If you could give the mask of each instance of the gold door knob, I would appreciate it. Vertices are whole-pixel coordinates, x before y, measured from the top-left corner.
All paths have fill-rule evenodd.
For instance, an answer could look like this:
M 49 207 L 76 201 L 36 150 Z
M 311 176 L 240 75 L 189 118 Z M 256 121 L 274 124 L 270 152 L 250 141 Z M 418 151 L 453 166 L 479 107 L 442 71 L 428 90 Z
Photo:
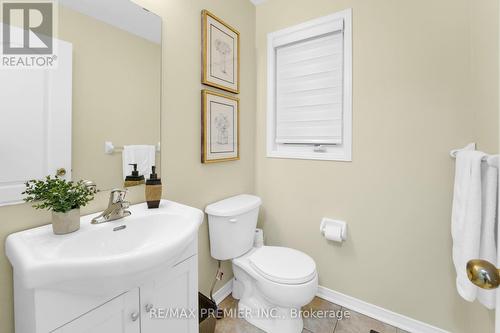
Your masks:
M 500 275 L 499 271 L 496 266 L 489 262 L 488 261 L 476 259 L 477 260 L 472 260 L 467 263 L 467 274 L 470 281 L 477 286 L 483 289 L 489 290 L 498 288 L 500 284 Z
M 66 169 L 64 168 L 60 168 L 56 170 L 56 174 L 58 177 L 62 177 L 66 175 Z

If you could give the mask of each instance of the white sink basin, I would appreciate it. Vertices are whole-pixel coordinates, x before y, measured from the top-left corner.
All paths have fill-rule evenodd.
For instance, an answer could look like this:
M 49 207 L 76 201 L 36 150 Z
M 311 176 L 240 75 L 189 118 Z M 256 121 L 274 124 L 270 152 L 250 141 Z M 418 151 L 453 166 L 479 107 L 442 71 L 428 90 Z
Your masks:
M 29 289 L 74 281 L 86 281 L 91 280 L 116 282 L 130 276 L 153 269 L 158 265 L 172 261 L 181 254 L 196 236 L 203 219 L 203 214 L 200 210 L 163 199 L 159 209 L 148 210 L 146 204 L 130 206 L 131 216 L 118 220 L 96 225 L 90 223 L 91 219 L 99 214 L 94 214 L 82 217 L 80 230 L 68 235 L 53 235 L 51 224 L 9 235 L 6 241 L 6 254 L 14 269 L 14 274 L 24 287 Z

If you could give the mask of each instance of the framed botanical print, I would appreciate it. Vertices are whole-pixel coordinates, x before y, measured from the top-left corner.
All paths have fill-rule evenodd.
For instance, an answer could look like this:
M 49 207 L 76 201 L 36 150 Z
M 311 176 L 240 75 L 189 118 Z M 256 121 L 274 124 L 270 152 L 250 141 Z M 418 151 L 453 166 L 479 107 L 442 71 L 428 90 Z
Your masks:
M 239 82 L 240 66 L 239 62 L 240 56 L 240 49 L 239 32 L 208 11 L 203 9 L 202 14 L 202 32 L 203 40 L 202 44 L 203 54 L 202 83 L 208 85 L 234 93 L 239 93 Z
M 234 97 L 207 90 L 202 90 L 202 163 L 209 163 L 234 160 L 239 160 L 239 99 Z

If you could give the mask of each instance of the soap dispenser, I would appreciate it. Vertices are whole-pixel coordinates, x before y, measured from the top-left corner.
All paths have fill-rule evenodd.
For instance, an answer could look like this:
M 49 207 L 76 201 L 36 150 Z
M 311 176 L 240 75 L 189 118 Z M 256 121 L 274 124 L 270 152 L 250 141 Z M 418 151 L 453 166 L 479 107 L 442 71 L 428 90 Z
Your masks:
M 124 187 L 130 187 L 140 185 L 145 183 L 145 180 L 144 175 L 139 175 L 139 171 L 137 169 L 137 164 L 135 163 L 133 164 L 128 164 L 132 166 L 133 166 L 133 170 L 131 174 L 131 175 L 126 176 L 124 184 Z
M 150 178 L 146 181 L 145 194 L 146 199 L 149 210 L 150 209 L 159 207 L 160 202 L 162 195 L 162 185 L 161 180 L 156 173 L 156 167 L 152 165 L 152 173 L 150 174 Z

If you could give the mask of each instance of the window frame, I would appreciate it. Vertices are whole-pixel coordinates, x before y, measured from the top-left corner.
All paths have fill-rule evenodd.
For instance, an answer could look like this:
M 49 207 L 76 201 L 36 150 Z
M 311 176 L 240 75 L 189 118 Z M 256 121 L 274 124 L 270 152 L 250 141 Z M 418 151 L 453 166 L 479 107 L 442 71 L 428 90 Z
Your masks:
M 347 9 L 327 16 L 311 20 L 294 26 L 270 33 L 267 36 L 267 133 L 266 137 L 267 157 L 272 158 L 306 159 L 317 160 L 344 161 L 352 161 L 352 9 Z M 344 21 L 343 35 L 344 35 L 343 101 L 343 143 L 340 145 L 322 145 L 318 148 L 315 144 L 284 144 L 276 143 L 276 48 L 273 46 L 278 39 L 297 39 L 303 30 L 310 29 L 316 26 L 332 23 L 341 19 Z M 314 37 L 323 35 L 321 33 L 317 33 Z

